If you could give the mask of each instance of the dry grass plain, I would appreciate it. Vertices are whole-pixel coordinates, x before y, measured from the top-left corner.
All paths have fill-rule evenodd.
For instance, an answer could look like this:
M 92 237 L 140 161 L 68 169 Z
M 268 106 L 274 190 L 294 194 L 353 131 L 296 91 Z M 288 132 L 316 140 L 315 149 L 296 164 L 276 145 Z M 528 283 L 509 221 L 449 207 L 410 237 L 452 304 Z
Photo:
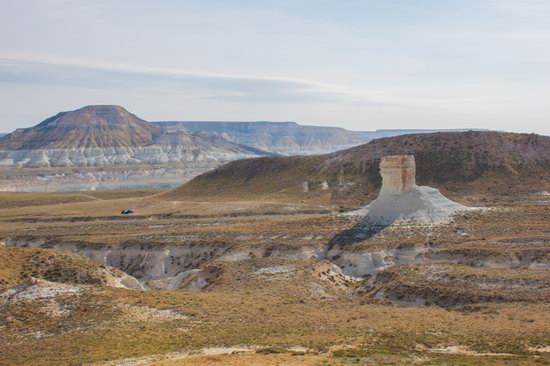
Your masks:
M 346 251 L 416 248 L 429 248 L 427 256 L 442 263 L 390 266 L 383 274 L 355 281 L 329 271 L 331 263 L 308 257 L 287 255 L 306 248 L 321 249 L 340 233 L 354 225 L 336 214 L 336 207 L 302 203 L 268 202 L 184 202 L 167 200 L 153 192 L 138 192 L 38 195 L 7 193 L 0 194 L 0 241 L 40 242 L 46 247 L 62 243 L 85 247 L 110 248 L 144 246 L 228 247 L 227 253 L 249 253 L 244 259 L 226 260 L 219 256 L 198 261 L 197 266 L 217 274 L 201 292 L 188 288 L 140 291 L 106 286 L 101 277 L 104 264 L 60 249 L 0 247 L 0 290 L 4 291 L 34 276 L 48 280 L 23 296 L 0 299 L 0 365 L 148 364 L 163 365 L 402 365 L 513 365 L 550 364 L 550 328 L 549 269 L 542 266 L 550 257 L 550 205 L 546 197 L 534 197 L 528 202 L 518 202 L 457 218 L 453 223 L 442 227 L 390 227 L 368 239 L 347 244 Z M 249 351 L 214 354 L 208 349 L 250 347 Z M 120 216 L 120 210 L 131 207 L 137 210 L 134 216 Z M 421 298 L 423 303 L 413 306 L 398 303 Z M 40 263 L 39 270 L 28 263 Z

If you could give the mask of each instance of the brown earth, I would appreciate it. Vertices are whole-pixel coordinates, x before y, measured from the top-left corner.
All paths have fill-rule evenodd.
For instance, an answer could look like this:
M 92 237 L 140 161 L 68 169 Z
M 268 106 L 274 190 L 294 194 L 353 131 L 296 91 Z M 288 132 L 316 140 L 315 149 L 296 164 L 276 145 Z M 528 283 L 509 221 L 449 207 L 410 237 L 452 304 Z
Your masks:
M 153 142 L 154 138 L 163 132 L 163 128 L 147 122 L 130 113 L 120 106 L 87 106 L 77 110 L 68 112 L 62 112 L 45 120 L 34 127 L 25 129 L 20 129 L 0 139 L 0 149 L 5 150 L 76 148 L 144 146 Z
M 550 165 L 550 137 L 531 134 L 470 131 L 466 132 L 408 135 L 374 140 L 364 145 L 326 155 L 301 157 L 279 157 L 259 158 L 235 161 L 203 174 L 182 186 L 166 194 L 166 198 L 176 200 L 210 199 L 231 200 L 238 198 L 249 200 L 264 200 L 310 201 L 357 206 L 375 197 L 381 183 L 378 171 L 381 157 L 388 155 L 413 154 L 416 159 L 418 184 L 436 187 L 453 199 L 470 203 L 512 201 L 529 194 L 549 189 Z
M 6 193 L 0 196 L 0 240 L 8 245 L 0 247 L 0 275 L 7 289 L 30 275 L 49 281 L 0 302 L 0 364 L 18 365 L 131 364 L 143 357 L 159 365 L 235 364 L 359 365 L 363 364 L 474 365 L 526 365 L 550 363 L 546 347 L 550 346 L 549 270 L 543 266 L 550 261 L 550 202 L 548 196 L 532 195 L 523 200 L 494 205 L 490 210 L 468 213 L 443 226 L 392 226 L 358 240 L 348 240 L 347 234 L 357 226 L 355 221 L 337 215 L 330 205 L 257 201 L 167 201 L 163 194 L 145 197 L 122 192 L 120 198 L 98 191 L 80 203 L 73 193 L 52 197 Z M 152 250 L 192 249 L 191 253 L 180 256 L 174 252 L 173 262 L 184 261 L 199 272 L 179 284 L 174 290 L 132 290 L 108 287 L 94 273 L 102 265 L 66 250 L 47 248 L 62 244 L 82 248 Z M 353 279 L 338 272 L 333 263 L 346 267 L 340 258 L 316 259 L 309 250 L 322 250 L 328 246 L 343 248 L 341 254 L 375 252 L 381 250 L 419 250 L 419 258 L 428 262 L 391 265 L 368 277 Z M 253 347 L 254 351 L 222 355 L 208 354 L 209 348 L 239 347 Z M 144 271 L 137 266 L 151 255 L 143 255 L 124 270 L 137 275 Z M 22 244 L 42 243 L 41 248 L 17 248 L 9 245 L 18 241 Z M 119 215 L 121 209 L 131 207 L 137 209 L 134 216 Z M 181 353 L 198 353 L 187 358 Z

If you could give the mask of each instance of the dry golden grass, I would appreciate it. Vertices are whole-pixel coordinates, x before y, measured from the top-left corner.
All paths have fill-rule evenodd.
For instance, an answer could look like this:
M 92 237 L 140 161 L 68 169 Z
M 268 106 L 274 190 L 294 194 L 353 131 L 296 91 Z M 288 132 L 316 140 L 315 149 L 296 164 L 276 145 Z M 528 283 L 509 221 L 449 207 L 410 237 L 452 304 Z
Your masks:
M 487 303 L 447 309 L 435 306 L 407 307 L 368 302 L 352 294 L 353 284 L 347 290 L 319 276 L 318 261 L 269 258 L 252 258 L 236 263 L 213 261 L 203 266 L 220 266 L 222 273 L 207 291 L 139 291 L 80 285 L 80 295 L 55 298 L 56 306 L 68 311 L 62 318 L 48 315 L 49 301 L 9 303 L 0 306 L 0 365 L 71 365 L 238 345 L 254 345 L 276 349 L 302 346 L 320 354 L 293 355 L 289 352 L 216 356 L 200 355 L 180 360 L 160 361 L 162 365 L 225 364 L 286 364 L 293 362 L 298 365 L 410 364 L 413 359 L 422 365 L 544 364 L 549 362 L 548 356 L 538 357 L 530 350 L 550 345 L 550 301 Z M 330 208 L 316 205 L 259 202 L 172 202 L 153 196 L 60 203 L 45 205 L 7 203 L 9 208 L 0 209 L 0 239 L 33 238 L 54 242 L 76 242 L 86 245 L 118 245 L 130 242 L 143 244 L 206 245 L 221 239 L 238 247 L 300 248 L 305 245 L 321 249 L 334 235 L 354 224 L 331 214 Z M 489 211 L 479 215 L 459 218 L 451 226 L 439 228 L 389 228 L 367 241 L 353 244 L 351 249 L 428 245 L 439 250 L 463 254 L 472 261 L 497 255 L 544 259 L 548 255 L 550 206 L 524 204 Z M 450 267 L 445 273 L 462 278 L 494 278 L 506 280 L 541 280 L 527 270 L 491 269 L 463 265 Z M 29 257 L 21 254 L 48 251 L 5 247 L 0 249 L 0 275 L 10 287 L 20 279 L 13 273 L 22 273 Z M 460 345 L 477 352 L 512 353 L 513 357 L 489 357 L 433 354 L 429 349 Z M 257 270 L 268 266 L 291 266 L 293 271 L 278 275 L 258 275 Z M 183 316 L 160 320 L 136 315 L 165 311 Z M 118 213 L 129 206 L 136 209 L 135 216 L 123 217 Z M 422 276 L 414 272 L 407 278 L 422 288 Z M 344 352 L 337 349 L 352 348 Z
M 163 361 L 152 363 L 151 366 L 188 366 L 211 365 L 216 365 L 237 366 L 241 365 L 260 366 L 274 366 L 278 365 L 297 366 L 311 366 L 318 365 L 327 360 L 327 357 L 316 355 L 302 355 L 280 354 L 271 355 L 257 354 L 231 354 L 229 355 L 197 355 L 184 358 L 177 360 Z
M 108 190 L 80 193 L 82 192 L 68 193 L 62 193 L 52 192 L 44 193 L 40 192 L 32 193 L 19 192 L 21 193 L 5 192 L 0 192 L 0 209 L 5 208 L 23 207 L 62 204 L 69 203 L 87 202 L 99 199 L 101 200 L 118 199 L 129 197 L 140 197 L 154 195 L 163 191 L 159 189 L 135 189 L 131 190 Z
M 106 266 L 102 263 L 96 260 L 92 260 L 77 253 L 73 253 L 58 249 L 26 248 L 17 248 L 0 246 L 0 291 L 4 291 L 21 283 L 29 280 L 33 277 L 57 282 L 77 284 L 107 284 L 115 276 L 120 276 L 122 272 L 111 267 Z
M 452 345 L 463 345 L 474 351 L 527 355 L 529 347 L 541 347 L 550 341 L 547 314 L 550 310 L 549 305 L 531 305 L 507 304 L 482 306 L 475 311 L 450 311 L 435 307 L 408 308 L 360 303 L 350 299 L 322 300 L 289 290 L 269 294 L 264 290 L 257 293 L 219 291 L 202 293 L 176 292 L 142 292 L 112 289 L 90 288 L 79 297 L 71 297 L 61 301 L 74 312 L 64 318 L 50 318 L 39 312 L 35 303 L 21 304 L 0 308 L 0 316 L 8 320 L 0 336 L 1 346 L 0 363 L 45 365 L 50 364 L 70 364 L 158 354 L 211 347 L 238 345 L 257 345 L 269 347 L 303 346 L 324 354 L 333 346 L 353 346 L 354 350 L 346 355 L 367 355 L 381 353 L 404 355 L 425 355 L 422 350 Z M 186 315 L 187 319 L 159 323 L 141 319 L 129 319 L 125 314 L 123 304 L 148 308 L 168 309 Z
M 470 366 L 505 365 L 512 366 L 540 364 L 545 365 L 549 363 L 548 357 L 537 359 L 516 356 L 508 357 L 504 356 L 494 357 L 460 356 L 440 356 L 432 355 L 428 356 L 383 354 L 373 354 L 367 355 L 363 354 L 353 355 L 349 357 L 337 357 L 330 355 L 294 354 L 290 353 L 269 355 L 261 354 L 246 354 L 239 353 L 227 355 L 195 355 L 177 359 L 160 361 L 151 363 L 151 366 L 196 366 L 203 365 L 238 366 L 242 365 L 261 366 L 329 366 L 372 365 L 409 365 L 432 366 Z

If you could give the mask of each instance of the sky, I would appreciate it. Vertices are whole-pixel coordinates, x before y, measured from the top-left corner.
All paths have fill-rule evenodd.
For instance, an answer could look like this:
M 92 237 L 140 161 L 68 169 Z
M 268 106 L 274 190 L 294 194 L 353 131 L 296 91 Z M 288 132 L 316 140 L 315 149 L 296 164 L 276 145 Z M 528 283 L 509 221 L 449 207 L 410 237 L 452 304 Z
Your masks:
M 21 127 L 29 127 L 58 112 L 93 104 L 116 104 L 149 121 L 166 120 L 294 121 L 309 125 L 341 126 L 353 130 L 369 130 L 393 128 L 483 128 L 550 135 L 550 0 L 151 0 L 0 0 L 0 132 L 8 132 Z

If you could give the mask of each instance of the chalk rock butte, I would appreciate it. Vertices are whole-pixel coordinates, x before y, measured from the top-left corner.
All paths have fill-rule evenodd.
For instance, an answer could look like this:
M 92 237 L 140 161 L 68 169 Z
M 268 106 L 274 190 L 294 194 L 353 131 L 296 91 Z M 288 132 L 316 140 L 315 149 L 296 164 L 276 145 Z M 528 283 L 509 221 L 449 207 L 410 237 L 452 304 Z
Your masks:
M 382 177 L 382 187 L 378 197 L 368 205 L 354 213 L 364 217 L 366 222 L 376 225 L 387 225 L 402 222 L 437 223 L 447 221 L 457 212 L 470 209 L 446 198 L 435 188 L 424 186 L 417 186 L 415 181 L 416 167 L 414 155 L 396 155 L 383 157 L 380 166 L 380 173 Z

